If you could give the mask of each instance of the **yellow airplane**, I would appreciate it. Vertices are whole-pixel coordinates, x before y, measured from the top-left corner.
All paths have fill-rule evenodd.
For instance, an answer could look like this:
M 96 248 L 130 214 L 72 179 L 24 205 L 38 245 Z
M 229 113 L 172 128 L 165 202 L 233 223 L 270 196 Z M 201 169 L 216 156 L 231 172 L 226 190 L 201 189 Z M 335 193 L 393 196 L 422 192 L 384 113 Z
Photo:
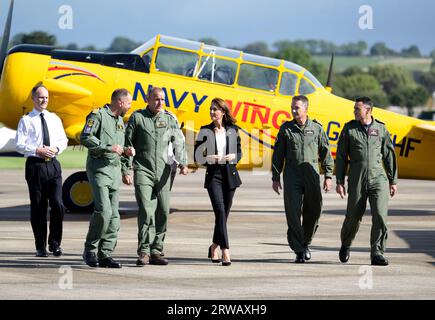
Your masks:
M 183 127 L 188 145 L 193 146 L 195 132 L 203 125 L 210 122 L 209 108 L 212 98 L 219 97 L 226 99 L 240 128 L 244 155 L 239 165 L 239 169 L 269 170 L 274 142 L 281 123 L 291 120 L 290 104 L 292 96 L 302 94 L 310 98 L 309 116 L 321 122 L 330 140 L 334 157 L 340 131 L 346 122 L 352 119 L 354 102 L 334 95 L 329 82 L 325 88 L 307 69 L 291 62 L 254 55 L 192 41 L 162 35 L 158 35 L 131 52 L 120 54 L 63 50 L 41 45 L 18 45 L 6 52 L 12 13 L 13 0 L 5 29 L 0 59 L 3 64 L 0 83 L 0 122 L 10 128 L 16 128 L 21 116 L 32 110 L 30 91 L 36 83 L 43 83 L 50 92 L 49 110 L 56 113 L 62 120 L 71 145 L 79 144 L 79 135 L 85 123 L 86 115 L 93 109 L 107 103 L 112 91 L 117 88 L 126 88 L 133 93 L 133 107 L 126 117 L 126 122 L 131 112 L 146 106 L 146 93 L 150 86 L 162 87 L 166 94 L 166 108 L 176 115 Z M 392 136 L 398 156 L 399 177 L 435 180 L 434 152 L 435 144 L 435 122 L 424 121 L 376 108 L 373 115 L 385 123 Z M 63 191 L 65 203 L 70 210 L 89 210 L 92 206 L 92 197 L 85 172 L 77 172 L 65 180 Z M 192 147 L 187 155 L 192 162 Z

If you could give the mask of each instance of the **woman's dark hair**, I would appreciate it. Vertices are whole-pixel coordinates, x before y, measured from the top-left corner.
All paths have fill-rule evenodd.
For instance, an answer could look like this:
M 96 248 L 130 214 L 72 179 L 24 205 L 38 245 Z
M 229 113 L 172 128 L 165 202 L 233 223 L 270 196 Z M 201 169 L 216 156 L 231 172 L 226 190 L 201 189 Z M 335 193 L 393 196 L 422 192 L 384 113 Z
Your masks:
M 231 111 L 228 106 L 224 99 L 218 98 L 214 98 L 211 103 L 211 106 L 215 106 L 221 110 L 223 111 L 223 121 L 222 121 L 224 125 L 233 125 L 235 124 L 237 120 L 232 116 Z

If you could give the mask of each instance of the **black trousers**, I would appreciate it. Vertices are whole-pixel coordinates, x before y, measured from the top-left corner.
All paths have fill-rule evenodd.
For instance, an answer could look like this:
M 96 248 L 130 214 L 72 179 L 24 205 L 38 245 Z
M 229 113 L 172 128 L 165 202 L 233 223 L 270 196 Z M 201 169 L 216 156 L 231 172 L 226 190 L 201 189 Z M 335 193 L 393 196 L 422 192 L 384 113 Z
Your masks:
M 227 222 L 232 204 L 232 200 L 235 193 L 235 189 L 229 189 L 226 175 L 223 170 L 227 170 L 224 165 L 214 171 L 213 176 L 207 189 L 213 208 L 215 216 L 215 224 L 213 238 L 213 243 L 219 245 L 221 249 L 229 249 L 229 242 L 227 228 Z
M 29 157 L 26 162 L 25 175 L 29 191 L 31 206 L 31 223 L 34 235 L 36 249 L 41 249 L 46 248 L 47 242 L 47 215 L 48 205 L 50 205 L 50 220 L 48 242 L 49 245 L 60 245 L 62 240 L 64 208 L 62 201 L 62 175 L 60 163 L 55 159 L 47 162 L 43 159 L 35 157 Z

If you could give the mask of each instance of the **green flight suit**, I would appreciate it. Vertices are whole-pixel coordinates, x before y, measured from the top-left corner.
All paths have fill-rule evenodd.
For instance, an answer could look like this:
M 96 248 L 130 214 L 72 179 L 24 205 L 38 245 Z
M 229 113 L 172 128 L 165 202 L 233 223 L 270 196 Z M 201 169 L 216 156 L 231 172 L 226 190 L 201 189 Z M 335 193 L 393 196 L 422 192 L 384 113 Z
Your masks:
M 350 247 L 357 232 L 364 213 L 366 209 L 367 199 L 369 199 L 372 217 L 371 241 L 371 256 L 383 255 L 386 246 L 387 234 L 387 222 L 389 191 L 389 185 L 397 184 L 397 163 L 393 144 L 384 123 L 372 118 L 371 124 L 366 129 L 359 121 L 353 120 L 345 124 L 339 138 L 336 159 L 336 183 L 344 185 L 345 178 L 348 168 L 348 199 L 346 216 L 341 231 L 341 241 L 343 246 Z
M 284 168 L 283 178 L 284 202 L 288 228 L 287 239 L 290 247 L 296 253 L 304 252 L 304 248 L 310 244 L 317 229 L 322 207 L 322 199 L 319 169 L 319 158 L 326 178 L 332 178 L 334 162 L 330 151 L 328 138 L 321 125 L 315 120 L 307 119 L 305 126 L 299 126 L 295 120 L 288 121 L 281 125 L 274 147 L 272 159 L 272 181 L 280 181 L 280 175 Z M 301 214 L 303 219 L 301 225 Z
M 108 105 L 102 108 L 93 110 L 87 117 L 86 124 L 80 136 L 80 140 L 81 144 L 88 148 L 88 154 L 86 166 L 87 175 L 92 189 L 94 200 L 94 211 L 90 219 L 90 223 L 85 245 L 85 251 L 96 252 L 99 259 L 110 257 L 116 246 L 117 242 L 117 236 L 120 226 L 118 191 L 121 180 L 121 158 L 118 154 L 111 152 L 111 147 L 117 144 L 123 147 L 124 145 L 125 129 L 122 117 L 114 116 Z
M 138 217 L 138 256 L 142 253 L 149 255 L 162 253 L 164 240 L 166 234 L 169 211 L 171 166 L 168 162 L 168 146 L 171 141 L 175 152 L 175 157 L 178 161 L 179 165 L 186 166 L 187 162 L 184 137 L 176 119 L 172 114 L 165 110 L 161 111 L 155 115 L 147 108 L 133 112 L 126 127 L 125 142 L 125 147 L 134 146 L 136 153 L 132 160 L 132 166 L 134 173 L 135 194 L 139 208 Z M 129 159 L 129 168 L 123 168 L 124 172 L 131 168 L 131 159 Z

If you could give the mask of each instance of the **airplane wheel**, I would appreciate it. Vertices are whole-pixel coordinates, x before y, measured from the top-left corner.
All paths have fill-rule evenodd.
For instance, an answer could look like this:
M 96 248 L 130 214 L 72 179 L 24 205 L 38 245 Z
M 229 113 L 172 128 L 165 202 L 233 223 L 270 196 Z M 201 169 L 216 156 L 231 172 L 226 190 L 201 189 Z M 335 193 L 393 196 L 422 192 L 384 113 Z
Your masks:
M 83 172 L 77 172 L 71 175 L 67 178 L 63 184 L 62 190 L 62 194 L 63 202 L 65 206 L 69 211 L 78 212 L 92 212 L 94 208 L 93 197 L 91 187 L 86 172 L 82 171 Z

